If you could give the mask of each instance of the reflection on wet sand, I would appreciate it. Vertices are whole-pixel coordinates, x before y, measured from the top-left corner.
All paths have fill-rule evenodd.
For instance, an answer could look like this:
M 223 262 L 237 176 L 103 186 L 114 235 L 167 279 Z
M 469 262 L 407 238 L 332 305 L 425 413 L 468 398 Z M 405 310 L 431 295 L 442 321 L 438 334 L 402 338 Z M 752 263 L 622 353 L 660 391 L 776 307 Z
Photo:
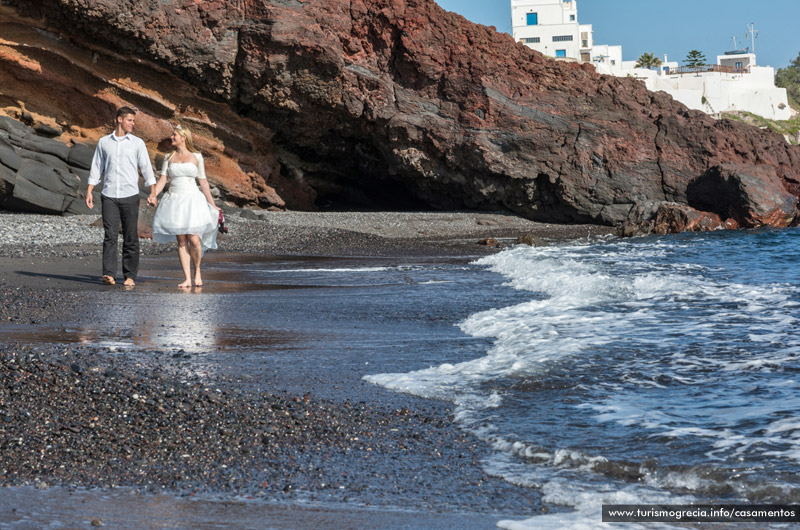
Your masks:
M 143 260 L 143 273 L 137 286 L 137 291 L 152 292 L 174 292 L 186 294 L 219 294 L 290 289 L 308 289 L 318 287 L 317 285 L 279 283 L 275 281 L 266 281 L 261 273 L 271 268 L 278 267 L 285 263 L 302 264 L 314 263 L 323 260 L 319 258 L 285 258 L 253 254 L 240 254 L 210 253 L 204 258 L 203 287 L 194 286 L 190 291 L 175 287 L 182 278 L 181 274 L 175 267 L 173 262 L 162 257 L 153 257 Z
M 142 268 L 147 274 L 140 275 L 135 288 L 129 291 L 114 287 L 99 292 L 87 290 L 85 312 L 67 316 L 57 325 L 16 326 L 0 328 L 0 341 L 39 344 L 79 345 L 129 355 L 134 362 L 155 363 L 182 379 L 197 377 L 207 380 L 226 374 L 237 381 L 250 380 L 257 386 L 274 371 L 274 363 L 290 352 L 300 351 L 321 339 L 331 339 L 331 332 L 320 334 L 317 319 L 306 320 L 322 292 L 340 291 L 347 286 L 325 284 L 314 276 L 269 274 L 270 269 L 303 268 L 307 259 L 282 259 L 260 256 L 218 255 L 208 263 L 204 272 L 205 286 L 184 291 L 176 287 L 174 263 L 162 258 L 149 258 Z M 297 307 L 304 300 L 309 301 L 309 307 Z
M 422 287 L 426 284 L 446 286 L 450 283 L 435 283 L 453 267 L 462 268 L 461 262 L 420 265 L 418 261 L 397 259 L 309 258 L 217 254 L 206 260 L 203 290 L 180 290 L 176 288 L 178 272 L 172 259 L 161 257 L 144 259 L 135 290 L 123 291 L 115 287 L 80 292 L 86 297 L 85 310 L 65 317 L 58 324 L 0 327 L 0 341 L 39 344 L 79 345 L 127 355 L 134 363 L 152 364 L 183 379 L 196 376 L 237 382 L 253 390 L 265 390 L 279 376 L 282 386 L 306 392 L 312 384 L 318 393 L 337 392 L 342 386 L 331 385 L 361 372 L 375 356 L 388 355 L 390 360 L 404 358 L 403 344 L 421 344 L 429 340 L 424 333 L 438 310 L 429 311 L 417 298 L 419 292 L 436 292 L 436 288 Z M 440 300 L 449 305 L 452 295 Z M 406 308 L 398 314 L 398 303 Z
M 208 261 L 204 274 L 206 285 L 185 290 L 176 288 L 174 280 L 167 275 L 178 274 L 172 262 L 163 258 L 149 258 L 143 269 L 149 273 L 141 275 L 135 287 L 124 289 L 124 296 L 114 296 L 114 290 L 105 291 L 101 296 L 89 291 L 85 315 L 65 315 L 63 326 L 4 326 L 0 331 L 0 340 L 30 343 L 78 344 L 113 350 L 138 350 L 203 354 L 232 351 L 239 348 L 281 350 L 289 348 L 300 339 L 299 333 L 276 329 L 267 329 L 257 316 L 266 310 L 254 300 L 264 291 L 315 289 L 317 285 L 283 284 L 265 281 L 256 271 L 274 261 L 283 262 L 275 257 L 217 254 Z M 81 322 L 70 325 L 71 318 Z M 123 295 L 121 285 L 116 291 Z M 247 268 L 238 271 L 237 266 Z
M 74 329 L 68 328 L 35 328 L 19 326 L 4 328 L 0 333 L 0 340 L 13 336 L 13 342 L 32 344 L 76 344 L 106 349 L 113 351 L 126 350 L 174 351 L 178 349 L 194 354 L 231 352 L 238 349 L 267 348 L 271 350 L 280 350 L 293 349 L 296 342 L 305 338 L 295 331 L 279 330 L 256 330 L 222 326 L 204 330 L 201 334 L 182 326 L 165 326 L 163 330 L 145 331 L 114 330 L 91 328 Z

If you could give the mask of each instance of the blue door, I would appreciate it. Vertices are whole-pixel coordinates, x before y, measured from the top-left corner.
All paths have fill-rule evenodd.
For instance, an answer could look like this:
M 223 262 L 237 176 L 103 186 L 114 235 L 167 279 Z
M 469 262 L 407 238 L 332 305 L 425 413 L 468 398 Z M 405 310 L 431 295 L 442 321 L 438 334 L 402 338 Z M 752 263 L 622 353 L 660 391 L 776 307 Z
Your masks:
M 538 23 L 538 13 L 527 13 L 527 25 L 537 25 Z
M 566 58 L 566 50 L 564 49 L 559 49 L 561 50 L 556 50 L 556 54 L 555 57 L 558 58 Z

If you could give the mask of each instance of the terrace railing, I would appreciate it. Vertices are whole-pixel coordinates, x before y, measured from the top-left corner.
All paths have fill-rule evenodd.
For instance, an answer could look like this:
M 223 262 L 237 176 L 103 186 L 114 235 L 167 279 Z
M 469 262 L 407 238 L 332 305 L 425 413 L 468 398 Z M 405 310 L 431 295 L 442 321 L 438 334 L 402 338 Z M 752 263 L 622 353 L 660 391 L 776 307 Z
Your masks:
M 750 73 L 750 67 L 739 67 L 716 65 L 703 65 L 695 67 L 683 66 L 675 68 L 669 68 L 666 73 L 666 75 L 675 75 L 698 74 L 708 72 L 716 72 L 728 74 L 739 74 Z

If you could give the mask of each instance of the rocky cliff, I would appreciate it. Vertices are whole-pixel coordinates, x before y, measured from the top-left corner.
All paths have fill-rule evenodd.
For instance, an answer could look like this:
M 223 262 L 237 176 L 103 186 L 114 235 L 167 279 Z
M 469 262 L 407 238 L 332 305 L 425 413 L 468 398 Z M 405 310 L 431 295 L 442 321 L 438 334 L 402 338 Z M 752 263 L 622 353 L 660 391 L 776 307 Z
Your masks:
M 98 130 L 119 98 L 135 102 L 149 117 L 143 131 L 152 141 L 165 137 L 167 119 L 192 119 L 213 142 L 200 146 L 218 153 L 221 167 L 230 167 L 239 180 L 230 190 L 231 197 L 241 203 L 309 208 L 317 204 L 380 206 L 422 205 L 440 208 L 507 209 L 536 220 L 620 224 L 664 231 L 728 226 L 787 225 L 795 221 L 800 179 L 800 151 L 775 134 L 689 110 L 662 93 L 649 93 L 639 81 L 596 75 L 591 67 L 552 61 L 516 43 L 510 37 L 440 9 L 433 0 L 136 0 L 42 0 L 36 3 L 5 0 L 0 51 L 0 81 L 5 107 L 22 100 L 35 115 L 81 117 L 80 127 Z M 38 85 L 36 101 L 23 96 Z
M 113 46 L 105 47 L 85 34 L 86 40 L 72 37 L 51 27 L 46 20 L 21 17 L 15 9 L 0 5 L 0 112 L 31 127 L 14 125 L 9 121 L 0 121 L 0 150 L 15 147 L 22 158 L 27 158 L 39 147 L 45 146 L 41 153 L 55 155 L 62 163 L 49 164 L 51 168 L 64 169 L 62 162 L 68 162 L 65 154 L 77 146 L 87 146 L 92 150 L 98 138 L 112 131 L 115 109 L 124 104 L 140 109 L 135 133 L 146 140 L 158 170 L 162 155 L 168 150 L 172 124 L 182 123 L 194 131 L 195 143 L 205 156 L 211 182 L 219 187 L 225 199 L 240 205 L 284 208 L 283 194 L 289 198 L 312 191 L 284 180 L 269 141 L 272 133 L 263 125 L 240 116 L 225 103 L 212 101 L 189 82 L 180 79 L 161 66 L 135 55 L 119 53 Z M 36 211 L 53 211 L 54 199 L 41 204 L 28 209 Z M 5 206 L 21 210 L 25 203 L 15 200 Z M 13 190 L 13 179 L 5 178 L 5 188 Z M 19 139 L 29 135 L 28 146 L 21 146 Z M 66 145 L 60 149 L 52 147 L 59 142 Z M 4 195 L 0 188 L 0 205 Z M 303 195 L 299 202 L 308 201 Z

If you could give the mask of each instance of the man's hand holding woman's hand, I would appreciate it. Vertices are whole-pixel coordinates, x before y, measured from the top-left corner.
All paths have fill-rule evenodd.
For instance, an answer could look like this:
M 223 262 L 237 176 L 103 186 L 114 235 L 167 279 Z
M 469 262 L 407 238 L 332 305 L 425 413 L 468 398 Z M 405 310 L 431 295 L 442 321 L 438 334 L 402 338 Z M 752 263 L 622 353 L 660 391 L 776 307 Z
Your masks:
M 154 207 L 158 205 L 157 204 L 158 200 L 156 195 L 151 193 L 147 200 L 147 204 Z

